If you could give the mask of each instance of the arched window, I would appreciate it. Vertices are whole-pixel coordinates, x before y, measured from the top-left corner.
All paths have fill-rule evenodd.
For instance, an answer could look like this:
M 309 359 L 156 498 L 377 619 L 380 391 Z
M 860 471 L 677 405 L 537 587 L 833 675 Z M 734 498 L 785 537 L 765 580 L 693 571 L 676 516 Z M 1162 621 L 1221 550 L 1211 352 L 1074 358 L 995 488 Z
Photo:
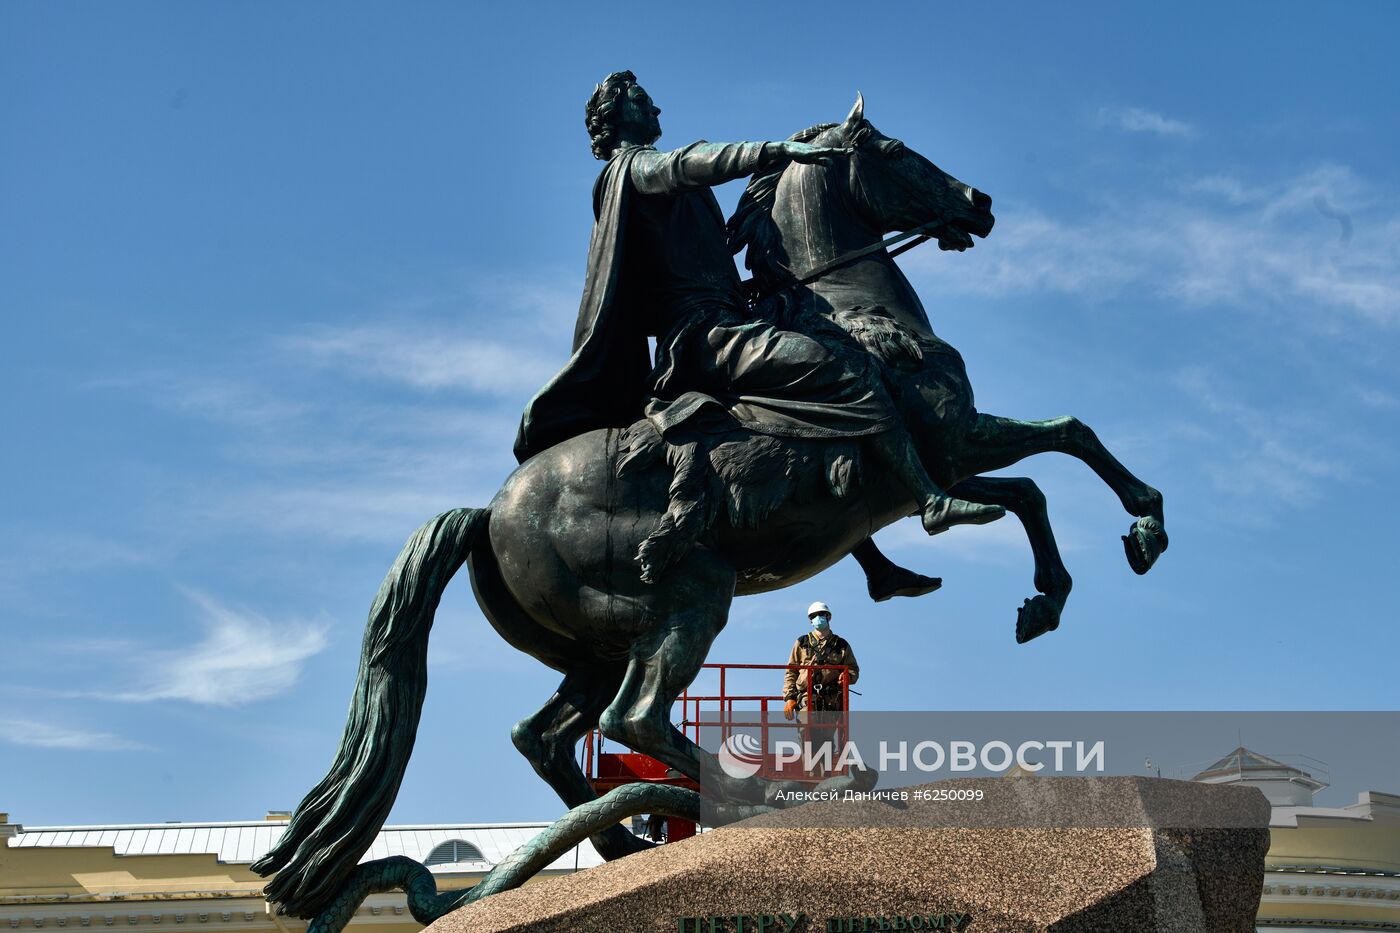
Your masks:
M 471 843 L 463 840 L 455 839 L 445 842 L 435 847 L 429 855 L 425 863 L 429 867 L 441 864 L 475 861 L 486 861 L 480 849 Z

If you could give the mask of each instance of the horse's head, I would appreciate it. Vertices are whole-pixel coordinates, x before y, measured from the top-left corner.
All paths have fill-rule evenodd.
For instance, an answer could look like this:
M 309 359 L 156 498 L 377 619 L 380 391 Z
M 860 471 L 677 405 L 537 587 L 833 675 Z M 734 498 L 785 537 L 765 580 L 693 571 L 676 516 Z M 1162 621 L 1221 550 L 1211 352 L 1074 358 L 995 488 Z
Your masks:
M 827 128 L 812 141 L 816 145 L 850 148 L 848 189 L 852 206 L 863 221 L 880 234 L 913 229 L 933 221 L 940 224 L 934 232 L 942 249 L 960 251 L 973 246 L 972 236 L 986 237 L 994 224 L 990 197 L 951 176 L 899 140 L 885 136 L 865 118 L 863 97 L 859 96 L 844 122 Z

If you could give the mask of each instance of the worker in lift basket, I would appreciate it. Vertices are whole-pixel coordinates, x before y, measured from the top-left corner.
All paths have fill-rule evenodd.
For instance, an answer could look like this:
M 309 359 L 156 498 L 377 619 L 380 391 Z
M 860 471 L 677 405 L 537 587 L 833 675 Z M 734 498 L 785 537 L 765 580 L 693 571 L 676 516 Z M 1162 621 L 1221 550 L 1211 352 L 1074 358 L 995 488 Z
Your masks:
M 831 630 L 832 611 L 826 603 L 818 601 L 811 604 L 807 613 L 812 630 L 797 639 L 790 654 L 784 684 L 784 717 L 789 720 L 797 719 L 801 724 L 802 739 L 815 762 L 824 745 L 831 745 L 832 762 L 839 756 L 839 750 L 835 745 L 844 707 L 840 670 L 807 670 L 803 665 L 838 665 L 846 667 L 847 685 L 853 685 L 859 677 L 859 668 L 849 643 Z M 822 769 L 819 764 L 808 772 L 816 776 Z

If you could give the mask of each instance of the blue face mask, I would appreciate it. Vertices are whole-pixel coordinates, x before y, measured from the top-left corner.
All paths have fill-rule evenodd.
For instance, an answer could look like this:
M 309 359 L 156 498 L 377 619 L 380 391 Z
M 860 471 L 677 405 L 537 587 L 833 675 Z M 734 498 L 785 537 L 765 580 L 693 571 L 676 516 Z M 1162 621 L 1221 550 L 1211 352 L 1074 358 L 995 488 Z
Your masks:
M 829 628 L 830 616 L 819 612 L 810 619 L 812 625 L 815 630 L 821 632 L 826 632 Z

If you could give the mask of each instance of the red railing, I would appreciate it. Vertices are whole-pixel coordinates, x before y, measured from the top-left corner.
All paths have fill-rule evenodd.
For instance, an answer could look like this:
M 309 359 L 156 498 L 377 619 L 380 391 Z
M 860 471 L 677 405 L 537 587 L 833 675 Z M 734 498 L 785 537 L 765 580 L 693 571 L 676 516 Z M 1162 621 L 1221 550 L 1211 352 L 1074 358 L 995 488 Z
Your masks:
M 689 737 L 699 744 L 701 728 L 720 728 L 720 743 L 729 739 L 735 726 L 758 726 L 760 730 L 760 747 L 768 749 L 770 728 L 801 728 L 797 720 L 773 722 L 770 713 L 770 704 L 776 703 L 780 713 L 786 702 L 782 695 L 730 695 L 727 691 L 728 672 L 732 670 L 806 671 L 808 675 L 804 710 L 812 710 L 816 694 L 814 673 L 818 671 L 839 671 L 840 711 L 849 710 L 849 681 L 847 668 L 841 665 L 733 664 L 705 664 L 701 668 L 719 670 L 719 693 L 712 695 L 693 695 L 687 690 L 676 701 L 681 704 L 680 730 L 694 729 Z M 735 703 L 759 703 L 757 721 L 742 721 L 735 718 Z M 707 703 L 717 704 L 717 717 L 712 720 L 702 720 L 703 706 Z M 694 717 L 689 714 L 693 703 Z
M 773 729 L 801 729 L 804 724 L 797 720 L 787 721 L 781 715 L 786 700 L 782 694 L 730 694 L 731 671 L 808 671 L 805 710 L 812 710 L 818 692 L 814 683 L 816 671 L 837 671 L 840 694 L 840 712 L 829 713 L 833 727 L 847 737 L 850 688 L 847 667 L 839 665 L 735 664 L 704 664 L 701 669 L 718 671 L 718 692 L 713 694 L 693 694 L 688 690 L 678 698 L 681 716 L 677 726 L 693 741 L 700 745 L 702 729 L 719 729 L 718 743 L 726 742 L 737 728 L 758 728 L 760 747 L 766 754 Z M 586 775 L 599 791 L 634 781 L 645 781 L 693 786 L 693 782 L 669 769 L 659 761 L 638 753 L 606 753 L 602 751 L 603 735 L 595 729 L 585 739 L 582 764 Z M 805 772 L 795 773 L 781 767 L 774 761 L 760 771 L 760 776 L 802 780 L 809 779 Z M 752 714 L 756 719 L 740 718 Z M 707 706 L 713 710 L 707 717 Z

